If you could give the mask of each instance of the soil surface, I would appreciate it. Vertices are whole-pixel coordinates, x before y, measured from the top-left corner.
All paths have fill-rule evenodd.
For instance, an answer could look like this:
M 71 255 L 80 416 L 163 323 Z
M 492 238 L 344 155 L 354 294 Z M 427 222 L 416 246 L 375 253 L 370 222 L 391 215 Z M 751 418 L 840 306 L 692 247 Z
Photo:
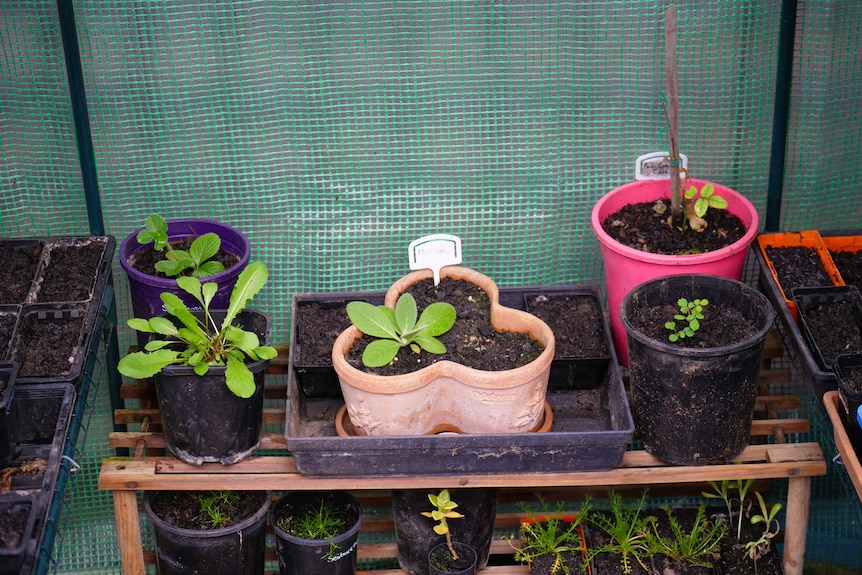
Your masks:
M 457 554 L 458 552 L 458 559 L 454 559 L 448 547 L 435 547 L 429 555 L 429 561 L 435 568 L 444 573 L 459 573 L 463 572 L 476 562 L 476 555 L 474 551 L 468 547 L 460 544 L 453 545 Z
M 37 269 L 42 249 L 42 243 L 28 243 L 24 245 L 15 247 L 7 243 L 0 242 L 0 259 L 3 269 L 2 280 L 0 280 L 0 304 L 6 304 L 23 303 L 29 291 Z
M 704 217 L 708 225 L 704 231 L 698 232 L 687 227 L 683 233 L 667 224 L 670 213 L 669 199 L 656 201 L 630 204 L 606 218 L 602 226 L 605 232 L 622 244 L 644 252 L 669 255 L 698 254 L 717 250 L 732 244 L 745 236 L 745 227 L 740 219 L 726 210 L 716 209 L 709 209 Z
M 304 366 L 330 366 L 332 350 L 335 340 L 351 323 L 346 311 L 346 305 L 334 307 L 311 302 L 303 305 L 297 305 L 296 316 L 292 320 L 297 327 L 297 357 L 294 364 Z
M 18 313 L 0 313 L 0 358 L 5 358 L 14 330 L 18 317 Z
M 239 491 L 233 492 L 236 499 L 220 507 L 227 521 L 220 527 L 213 526 L 208 515 L 201 510 L 200 498 L 210 496 L 213 491 L 160 491 L 152 498 L 152 509 L 155 514 L 171 525 L 179 528 L 204 531 L 234 525 L 251 516 L 260 509 L 264 499 L 268 494 L 264 491 Z
M 151 276 L 162 278 L 168 278 L 169 276 L 155 269 L 155 264 L 160 261 L 165 260 L 167 251 L 159 252 L 153 249 L 142 249 L 135 253 L 134 259 L 129 262 L 134 269 Z M 210 261 L 217 261 L 221 263 L 226 270 L 235 265 L 240 261 L 240 256 L 230 253 L 221 248 Z M 187 251 L 194 240 L 197 236 L 191 236 L 181 240 L 170 242 L 171 248 Z
M 542 346 L 527 333 L 497 332 L 490 323 L 490 302 L 487 294 L 479 287 L 467 281 L 443 278 L 436 287 L 431 279 L 419 281 L 406 290 L 416 299 L 419 315 L 429 305 L 437 301 L 445 301 L 455 306 L 457 319 L 452 329 L 438 338 L 448 350 L 445 354 L 415 353 L 408 346 L 402 349 L 391 364 L 380 368 L 368 369 L 361 363 L 361 354 L 373 338 L 363 336 L 356 341 L 347 356 L 348 362 L 358 369 L 380 375 L 393 375 L 413 372 L 440 361 L 448 360 L 470 367 L 487 371 L 502 371 L 525 365 L 538 357 L 543 350 Z
M 53 247 L 50 251 L 50 262 L 43 270 L 42 281 L 37 294 L 38 303 L 84 301 L 91 299 L 95 279 L 98 275 L 101 260 L 106 246 L 105 241 L 93 241 L 84 244 L 76 245 L 60 245 Z
M 858 393 L 862 393 L 862 367 L 856 367 L 848 369 L 845 367 L 842 371 L 843 379 L 844 383 L 848 390 Z
M 767 258 L 771 261 L 777 275 L 777 280 L 787 299 L 793 299 L 792 289 L 796 287 L 832 286 L 833 282 L 824 268 L 823 264 L 817 252 L 814 248 L 799 246 L 779 247 L 767 246 L 765 252 Z
M 29 332 L 23 330 L 21 341 L 14 353 L 14 359 L 19 362 L 19 377 L 34 377 L 63 376 L 69 374 L 72 366 L 72 360 L 76 353 L 83 328 L 84 317 L 66 317 L 59 319 L 48 319 L 40 320 L 32 315 L 24 326 L 18 328 L 26 330 L 29 325 Z
M 813 351 L 817 354 L 818 350 L 823 362 L 822 368 L 829 369 L 838 354 L 855 351 L 862 351 L 862 326 L 857 318 L 860 303 L 843 300 L 825 303 L 806 305 L 799 309 L 800 319 L 804 323 L 813 342 L 817 349 Z
M 21 504 L 14 505 L 8 504 L 0 508 L 0 548 L 14 549 L 21 545 L 23 536 L 30 510 L 30 506 Z
M 595 298 L 588 295 L 551 294 L 547 295 L 531 295 L 526 298 L 526 310 L 546 322 L 555 334 L 555 358 L 604 358 L 610 355 L 604 330 L 602 312 Z
M 832 259 L 846 285 L 855 285 L 862 290 L 862 250 L 854 251 L 830 252 Z
M 704 319 L 700 320 L 700 327 L 693 336 L 678 340 L 674 345 L 690 348 L 708 348 L 729 345 L 739 342 L 757 333 L 756 324 L 741 311 L 729 305 L 711 303 L 703 308 Z M 637 329 L 651 338 L 669 343 L 668 337 L 671 331 L 664 326 L 667 321 L 676 321 L 678 329 L 685 322 L 674 320 L 674 315 L 680 313 L 677 306 L 670 304 L 659 306 L 638 308 L 630 319 Z

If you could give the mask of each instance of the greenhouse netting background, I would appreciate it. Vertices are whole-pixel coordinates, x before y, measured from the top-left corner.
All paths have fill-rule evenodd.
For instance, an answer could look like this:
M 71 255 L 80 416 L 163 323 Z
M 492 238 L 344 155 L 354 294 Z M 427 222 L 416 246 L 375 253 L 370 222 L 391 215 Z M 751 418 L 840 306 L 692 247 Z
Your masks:
M 233 224 L 251 238 L 252 258 L 266 262 L 272 276 L 254 306 L 272 315 L 276 339 L 287 340 L 291 294 L 302 292 L 383 289 L 407 270 L 407 243 L 432 231 L 457 234 L 464 241 L 464 264 L 493 277 L 501 286 L 602 281 L 602 265 L 588 221 L 593 204 L 606 192 L 633 179 L 634 159 L 642 153 L 666 150 L 662 18 L 669 1 L 283 1 L 58 1 L 0 2 L 0 237 L 87 234 L 94 224 L 121 240 L 154 211 L 166 217 L 207 217 Z M 862 228 L 857 186 L 862 134 L 862 5 L 855 1 L 690 1 L 678 1 L 682 147 L 693 175 L 730 186 L 748 197 L 777 230 Z M 131 311 L 123 273 L 114 261 L 121 347 L 132 342 L 124 323 Z M 775 120 L 776 100 L 781 104 L 780 59 L 790 56 L 789 113 Z M 842 519 L 858 551 L 844 562 L 862 568 L 858 518 Z M 77 48 L 64 55 L 63 29 L 73 8 Z M 789 53 L 780 51 L 782 16 L 794 13 Z M 783 168 L 776 173 L 775 150 L 783 151 Z M 813 535 L 809 554 L 825 553 Z M 745 279 L 756 281 L 752 261 Z

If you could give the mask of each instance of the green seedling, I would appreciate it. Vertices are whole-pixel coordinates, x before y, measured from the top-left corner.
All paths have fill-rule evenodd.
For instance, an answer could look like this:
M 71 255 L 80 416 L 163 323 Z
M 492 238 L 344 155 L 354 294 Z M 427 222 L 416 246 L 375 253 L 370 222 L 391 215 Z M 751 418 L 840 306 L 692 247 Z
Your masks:
M 715 188 L 713 184 L 705 184 L 700 191 L 694 186 L 687 189 L 684 193 L 685 200 L 693 201 L 695 216 L 702 218 L 710 208 L 717 209 L 726 209 L 728 205 L 727 201 L 721 196 L 715 194 Z
M 745 552 L 754 562 L 756 571 L 757 560 L 763 557 L 769 552 L 772 539 L 780 532 L 780 525 L 776 518 L 778 513 L 782 507 L 781 503 L 777 503 L 770 508 L 768 508 L 762 496 L 759 492 L 754 492 L 758 502 L 761 513 L 752 515 L 750 520 L 753 525 L 761 523 L 764 525 L 764 530 L 759 539 L 747 542 L 745 546 Z M 774 523 L 775 531 L 771 530 Z
M 279 528 L 299 538 L 324 541 L 333 539 L 345 531 L 345 510 L 341 510 L 328 501 L 321 500 L 317 506 L 301 515 L 284 517 L 279 518 L 277 523 Z M 338 555 L 340 548 L 335 542 L 330 541 L 330 548 L 322 557 L 323 561 L 333 559 Z
M 146 218 L 143 229 L 136 237 L 138 243 L 143 244 L 153 242 L 155 250 L 161 252 L 166 250 L 165 259 L 158 262 L 154 266 L 156 270 L 165 274 L 170 277 L 185 275 L 201 278 L 211 276 L 225 271 L 224 267 L 220 262 L 211 260 L 219 251 L 222 241 L 216 233 L 206 233 L 194 239 L 188 251 L 175 249 L 169 243 L 167 234 L 168 226 L 166 220 L 157 214 L 152 214 Z
M 728 525 L 722 521 L 710 521 L 706 515 L 705 506 L 698 507 L 697 514 L 689 532 L 685 532 L 669 507 L 663 506 L 673 535 L 669 537 L 662 535 L 659 531 L 656 523 L 652 524 L 653 533 L 649 541 L 653 553 L 661 553 L 673 560 L 709 568 L 713 567 L 711 560 L 719 556 L 721 541 L 727 533 Z
M 643 493 L 636 506 L 624 507 L 621 496 L 612 490 L 607 493 L 611 507 L 609 515 L 603 514 L 592 514 L 587 518 L 591 523 L 606 532 L 612 541 L 603 547 L 589 550 L 589 560 L 592 561 L 594 557 L 600 553 L 612 553 L 620 556 L 623 573 L 632 573 L 633 567 L 632 559 L 636 560 L 646 572 L 650 572 L 649 559 L 651 555 L 650 538 L 650 522 L 641 514 L 647 494 L 646 489 Z
M 692 337 L 700 328 L 700 320 L 704 319 L 703 309 L 710 302 L 706 299 L 696 299 L 690 302 L 685 298 L 680 298 L 677 302 L 679 313 L 673 316 L 675 320 L 686 323 L 678 329 L 676 321 L 671 321 L 665 322 L 665 328 L 672 332 L 668 337 L 669 341 L 676 342 L 687 337 Z
M 571 573 L 563 558 L 563 553 L 578 553 L 584 550 L 584 544 L 580 536 L 579 530 L 582 520 L 588 513 L 590 506 L 589 497 L 585 500 L 580 510 L 574 515 L 564 517 L 563 508 L 564 504 L 561 500 L 554 509 L 550 509 L 544 500 L 539 497 L 543 512 L 539 519 L 526 504 L 520 504 L 521 510 L 528 514 L 531 521 L 521 523 L 522 541 L 521 546 L 517 547 L 511 544 L 515 551 L 514 556 L 517 561 L 528 564 L 540 556 L 549 555 L 554 558 L 550 573 L 554 575 L 560 572 L 567 574 Z
M 713 490 L 712 492 L 701 492 L 702 496 L 711 499 L 719 499 L 723 500 L 728 511 L 728 520 L 732 527 L 733 506 L 734 500 L 738 502 L 739 506 L 737 529 L 737 542 L 741 539 L 742 520 L 746 507 L 750 507 L 750 503 L 747 499 L 747 495 L 754 481 L 752 478 L 747 480 L 724 480 L 720 484 L 711 480 L 709 483 Z M 734 498 L 731 492 L 735 489 L 739 497 Z
M 215 529 L 225 527 L 229 518 L 228 514 L 240 498 L 235 492 L 228 490 L 220 490 L 218 491 L 209 491 L 204 495 L 200 495 L 198 499 L 200 510 L 207 518 L 207 522 Z
M 134 318 L 127 321 L 128 325 L 137 331 L 165 336 L 167 339 L 153 339 L 146 344 L 144 350 L 127 355 L 118 364 L 118 370 L 124 375 L 137 379 L 149 378 L 169 365 L 190 365 L 198 375 L 205 375 L 211 366 L 225 366 L 226 385 L 237 397 L 250 398 L 255 392 L 254 376 L 244 362 L 271 359 L 277 356 L 275 347 L 261 345 L 257 335 L 233 324 L 237 316 L 261 289 L 268 279 L 268 270 L 262 262 L 253 262 L 240 274 L 231 294 L 228 308 L 221 323 L 217 323 L 209 308 L 218 287 L 213 281 L 202 285 L 198 278 L 187 276 L 177 278 L 178 286 L 191 295 L 202 305 L 203 315 L 195 316 L 177 295 L 166 291 L 160 294 L 167 314 L 174 317 L 178 324 L 163 315 L 148 319 Z
M 366 367 L 380 367 L 391 363 L 402 347 L 408 346 L 417 354 L 421 350 L 436 354 L 444 354 L 447 348 L 436 338 L 450 330 L 456 318 L 455 308 L 450 304 L 443 302 L 435 302 L 428 306 L 417 319 L 418 311 L 415 299 L 407 292 L 399 297 L 394 310 L 386 306 L 375 306 L 366 302 L 350 302 L 347 306 L 347 313 L 352 323 L 363 333 L 372 337 L 379 338 L 368 345 L 363 353 L 362 360 Z
M 429 493 L 428 496 L 430 502 L 436 508 L 431 511 L 421 512 L 421 515 L 431 518 L 438 523 L 432 528 L 436 534 L 446 536 L 446 542 L 453 559 L 457 560 L 459 557 L 453 545 L 448 523 L 449 519 L 463 518 L 465 516 L 453 510 L 459 505 L 451 499 L 448 489 L 443 489 L 436 495 Z

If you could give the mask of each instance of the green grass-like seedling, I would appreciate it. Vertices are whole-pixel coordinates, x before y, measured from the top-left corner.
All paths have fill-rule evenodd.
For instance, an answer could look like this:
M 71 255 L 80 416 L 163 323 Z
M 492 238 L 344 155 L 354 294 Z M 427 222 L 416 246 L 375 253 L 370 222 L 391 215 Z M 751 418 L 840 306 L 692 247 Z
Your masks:
M 204 495 L 199 496 L 198 500 L 201 512 L 207 517 L 207 521 L 213 529 L 217 529 L 225 527 L 228 519 L 227 508 L 231 507 L 239 500 L 239 496 L 235 492 L 228 490 L 221 490 L 217 491 L 211 491 Z
M 410 293 L 404 293 L 399 297 L 394 310 L 384 305 L 375 306 L 366 302 L 357 301 L 348 303 L 347 312 L 352 323 L 363 333 L 372 337 L 378 338 L 367 346 L 362 357 L 363 364 L 368 367 L 380 367 L 391 363 L 402 347 L 409 346 L 416 353 L 420 353 L 420 348 L 430 353 L 441 354 L 446 353 L 446 347 L 436 338 L 450 330 L 456 320 L 456 310 L 452 305 L 445 302 L 435 302 L 430 305 L 418 316 L 417 303 Z
M 701 505 L 697 510 L 697 514 L 690 531 L 685 532 L 669 507 L 663 506 L 673 535 L 669 537 L 664 536 L 658 532 L 657 522 L 652 524 L 653 533 L 650 542 L 653 553 L 661 553 L 673 560 L 701 566 L 711 568 L 713 559 L 719 556 L 721 541 L 727 533 L 728 525 L 722 521 L 710 521 L 706 515 L 705 506 Z
M 642 514 L 643 507 L 647 494 L 646 489 L 643 493 L 636 506 L 624 506 L 621 495 L 610 489 L 608 497 L 611 506 L 609 514 L 592 514 L 587 517 L 590 522 L 604 531 L 610 536 L 611 540 L 606 546 L 589 550 L 589 561 L 593 560 L 595 556 L 601 553 L 612 553 L 620 556 L 623 573 L 632 573 L 633 567 L 632 560 L 636 560 L 646 572 L 650 572 L 649 559 L 652 555 L 650 544 L 650 522 Z
M 565 517 L 563 512 L 564 502 L 559 501 L 554 509 L 550 509 L 544 499 L 539 496 L 539 501 L 542 507 L 542 516 L 537 518 L 529 507 L 523 503 L 519 506 L 530 518 L 531 522 L 521 522 L 522 542 L 520 548 L 513 545 L 515 559 L 522 563 L 529 563 L 541 556 L 548 555 L 554 558 L 550 573 L 554 575 L 560 572 L 568 575 L 570 571 L 562 556 L 563 552 L 578 553 L 584 550 L 579 531 L 582 519 L 587 516 L 590 506 L 590 498 L 586 499 L 578 512 L 569 517 Z M 572 545 L 576 540 L 580 545 Z
M 672 332 L 668 337 L 669 341 L 676 342 L 687 337 L 692 337 L 700 328 L 700 320 L 704 319 L 703 310 L 710 302 L 706 299 L 695 299 L 690 302 L 685 298 L 680 298 L 677 302 L 679 313 L 673 316 L 675 320 L 685 322 L 685 324 L 678 328 L 676 321 L 669 321 L 665 323 L 665 328 Z

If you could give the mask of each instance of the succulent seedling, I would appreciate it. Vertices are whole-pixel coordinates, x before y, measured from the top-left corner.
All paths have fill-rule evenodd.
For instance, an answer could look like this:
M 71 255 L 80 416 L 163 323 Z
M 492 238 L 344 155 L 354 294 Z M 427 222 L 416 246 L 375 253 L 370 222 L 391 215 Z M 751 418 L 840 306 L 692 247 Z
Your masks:
M 440 535 L 445 535 L 446 542 L 453 559 L 457 560 L 459 557 L 452 543 L 451 533 L 449 529 L 448 519 L 462 518 L 465 516 L 453 510 L 459 505 L 451 499 L 448 489 L 443 489 L 436 495 L 429 493 L 428 496 L 430 502 L 436 508 L 431 511 L 421 512 L 422 515 L 433 519 L 438 522 L 433 528 L 434 532 Z

